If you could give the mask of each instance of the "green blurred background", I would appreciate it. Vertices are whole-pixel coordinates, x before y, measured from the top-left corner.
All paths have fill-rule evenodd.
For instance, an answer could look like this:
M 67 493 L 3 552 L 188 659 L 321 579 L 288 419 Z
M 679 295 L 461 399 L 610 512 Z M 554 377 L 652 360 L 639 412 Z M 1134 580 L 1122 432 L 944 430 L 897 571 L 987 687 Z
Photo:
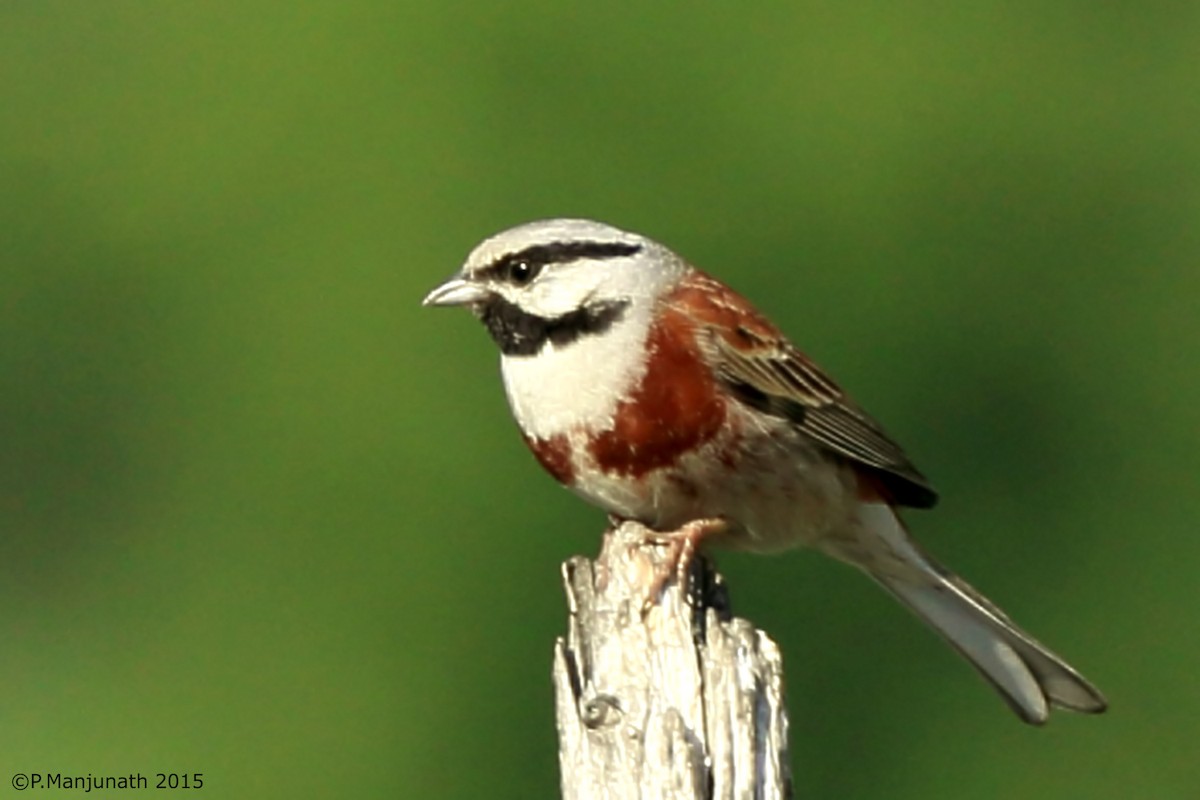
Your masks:
M 1147 2 L 626 4 L 41 2 L 0 5 L 0 797 L 12 772 L 204 772 L 207 797 L 553 797 L 558 783 L 549 668 L 552 639 L 565 629 L 558 563 L 596 548 L 604 518 L 547 479 L 522 446 L 503 402 L 493 345 L 467 314 L 421 310 L 419 301 L 483 236 L 528 219 L 576 214 L 601 219 L 657 237 L 751 296 L 884 422 L 944 493 L 939 510 L 910 517 L 923 541 L 1101 685 L 1113 708 L 1101 719 L 1058 714 L 1044 730 L 1022 726 L 968 667 L 867 581 L 814 555 L 720 556 L 738 608 L 782 643 L 788 670 L 794 767 L 801 798 L 1193 798 L 1200 795 L 1197 603 L 1200 283 L 1200 5 Z

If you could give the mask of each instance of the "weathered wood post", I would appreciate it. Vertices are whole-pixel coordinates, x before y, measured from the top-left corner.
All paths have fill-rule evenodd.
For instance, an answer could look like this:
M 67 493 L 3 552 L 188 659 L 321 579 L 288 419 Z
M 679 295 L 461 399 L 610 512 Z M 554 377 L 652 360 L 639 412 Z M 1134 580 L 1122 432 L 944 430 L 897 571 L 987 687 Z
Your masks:
M 562 566 L 569 613 L 568 633 L 555 644 L 554 670 L 563 796 L 566 800 L 708 800 L 791 798 L 781 658 L 776 643 L 745 620 L 732 617 L 723 581 L 704 557 L 696 557 L 686 588 L 671 579 L 656 604 L 643 614 L 646 589 L 666 549 L 646 542 L 646 529 L 630 522 L 606 534 L 600 555 L 594 562 L 577 556 Z

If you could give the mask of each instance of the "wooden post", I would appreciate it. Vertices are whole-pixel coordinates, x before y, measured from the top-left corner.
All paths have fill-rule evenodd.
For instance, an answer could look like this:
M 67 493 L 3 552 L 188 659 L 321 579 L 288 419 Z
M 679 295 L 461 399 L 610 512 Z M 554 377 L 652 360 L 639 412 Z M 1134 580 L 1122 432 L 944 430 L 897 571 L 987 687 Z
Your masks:
M 570 800 L 702 800 L 792 798 L 787 749 L 787 727 L 780 653 L 772 640 L 745 620 L 732 617 L 723 581 L 703 556 L 695 558 L 687 588 L 672 579 L 645 614 L 642 610 L 648 587 L 666 549 L 646 541 L 647 529 L 631 522 L 607 533 L 597 561 L 574 557 L 562 566 L 569 613 L 568 634 L 555 643 L 554 668 L 563 798 Z

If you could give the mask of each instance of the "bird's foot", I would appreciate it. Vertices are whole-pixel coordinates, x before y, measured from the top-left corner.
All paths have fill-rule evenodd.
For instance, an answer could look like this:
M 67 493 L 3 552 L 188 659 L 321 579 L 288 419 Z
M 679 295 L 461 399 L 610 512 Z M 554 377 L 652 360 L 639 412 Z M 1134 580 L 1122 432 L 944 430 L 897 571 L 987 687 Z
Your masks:
M 691 521 L 674 531 L 652 532 L 647 536 L 647 541 L 666 546 L 667 552 L 663 561 L 658 565 L 648 586 L 642 609 L 643 615 L 649 611 L 672 576 L 681 587 L 686 586 L 688 575 L 701 542 L 705 537 L 724 531 L 728 523 L 722 518 L 705 518 Z

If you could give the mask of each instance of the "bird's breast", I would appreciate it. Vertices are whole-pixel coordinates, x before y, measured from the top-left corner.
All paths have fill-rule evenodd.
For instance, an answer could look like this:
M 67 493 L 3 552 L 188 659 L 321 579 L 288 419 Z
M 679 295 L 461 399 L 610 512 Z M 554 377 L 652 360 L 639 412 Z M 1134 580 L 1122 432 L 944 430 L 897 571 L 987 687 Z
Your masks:
M 598 470 L 614 475 L 642 478 L 652 471 L 671 468 L 685 456 L 709 442 L 718 434 L 727 418 L 728 401 L 698 349 L 691 322 L 674 310 L 666 309 L 651 326 L 645 341 L 645 367 L 639 379 L 631 384 L 622 395 L 613 413 L 610 425 L 589 431 L 586 454 Z
M 534 382 L 532 373 L 510 372 L 506 363 L 506 384 L 526 442 L 542 466 L 556 479 L 607 513 L 638 520 L 660 530 L 673 530 L 694 519 L 720 516 L 731 522 L 727 545 L 758 550 L 773 550 L 817 541 L 843 524 L 857 500 L 842 464 L 815 446 L 787 421 L 749 408 L 727 393 L 702 354 L 696 336 L 696 320 L 677 305 L 663 304 L 639 337 L 627 336 L 620 352 L 606 351 L 618 363 L 571 361 L 568 385 L 562 372 L 546 373 Z M 636 347 L 641 358 L 631 359 L 628 347 Z M 524 379 L 514 393 L 513 374 Z

